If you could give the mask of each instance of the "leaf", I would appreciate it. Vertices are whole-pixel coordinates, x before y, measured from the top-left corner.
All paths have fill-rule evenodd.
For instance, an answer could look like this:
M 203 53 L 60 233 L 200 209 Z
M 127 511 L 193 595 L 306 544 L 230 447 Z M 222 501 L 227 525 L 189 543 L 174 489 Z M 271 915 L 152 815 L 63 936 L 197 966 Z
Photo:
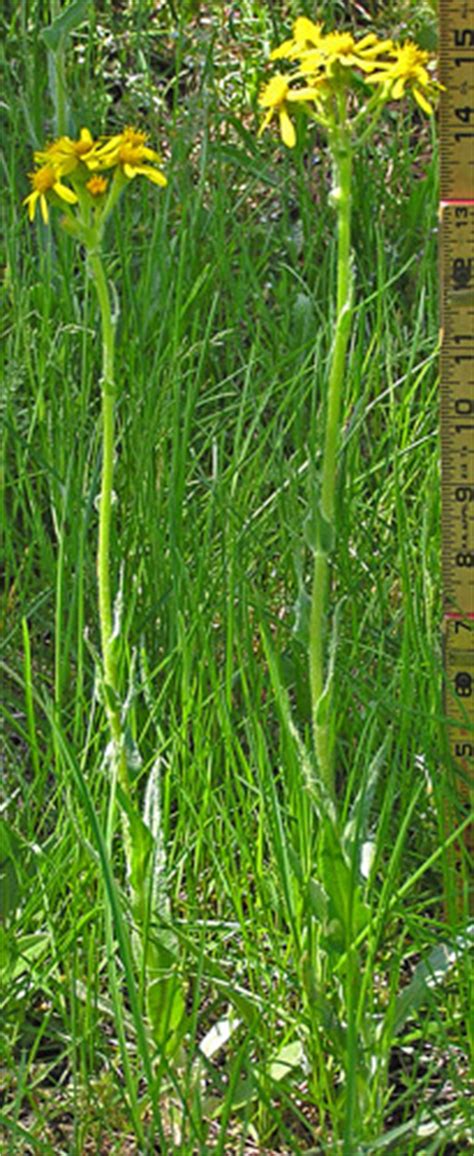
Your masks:
M 5 819 L 0 819 L 0 921 L 5 921 L 10 913 L 18 906 L 30 878 L 34 874 L 35 868 L 34 855 L 30 846 L 14 829 Z
M 183 317 L 195 300 L 208 280 L 212 267 L 208 261 L 197 277 L 187 298 L 181 306 L 181 316 Z
M 33 975 L 36 964 L 44 961 L 42 957 L 47 957 L 50 951 L 49 943 L 42 931 L 20 936 L 16 935 L 14 939 L 3 931 L 0 926 L 0 956 L 2 967 L 2 979 L 12 984 L 21 977 Z
M 235 1016 L 231 1007 L 226 1017 L 218 1021 L 206 1034 L 199 1044 L 198 1049 L 208 1060 L 212 1059 L 222 1047 L 226 1045 L 233 1034 L 241 1024 L 241 1019 Z
M 410 1137 L 420 1141 L 420 1145 L 409 1151 L 423 1152 L 426 1156 L 447 1150 L 445 1146 L 449 1140 L 456 1142 L 467 1138 L 468 1142 L 472 1139 L 472 1133 L 467 1137 L 466 1123 L 461 1116 L 450 1121 L 449 1117 L 442 1121 L 437 1112 L 436 1116 L 430 1115 L 418 1115 L 410 1120 L 387 1131 L 382 1136 L 372 1140 L 367 1144 L 363 1143 L 354 1151 L 353 1156 L 374 1156 L 375 1153 L 393 1150 L 397 1154 L 408 1151 L 407 1143 Z M 471 1148 L 460 1149 L 456 1147 L 455 1151 L 464 1156 Z M 427 1147 L 429 1138 L 434 1138 L 433 1146 Z M 401 1140 L 404 1140 L 403 1146 L 399 1145 Z M 440 1149 L 440 1139 L 443 1145 Z
M 334 679 L 335 665 L 339 634 L 341 613 L 345 598 L 341 598 L 336 605 L 332 622 L 331 636 L 329 642 L 329 654 L 326 679 L 323 690 L 315 707 L 314 715 L 316 728 L 323 729 L 334 723 L 332 707 L 332 691 Z
M 305 787 L 309 794 L 318 816 L 321 820 L 326 818 L 332 822 L 336 822 L 336 810 L 329 792 L 314 763 L 312 756 L 306 747 L 292 717 L 292 713 L 287 690 L 282 681 L 276 657 L 273 649 L 272 642 L 263 626 L 262 629 L 262 638 L 272 684 L 275 694 L 277 704 L 284 725 L 296 748 Z
M 157 758 L 150 772 L 146 790 L 142 817 L 118 783 L 117 796 L 125 814 L 128 828 L 127 866 L 136 930 L 133 940 L 134 954 L 145 978 L 147 1014 L 154 1042 L 169 1056 L 175 1054 L 179 1046 L 185 1023 L 185 1000 L 182 978 L 178 966 L 179 943 L 172 926 L 170 906 L 167 891 L 166 868 L 161 826 L 160 791 L 161 763 Z
M 154 1041 L 169 1056 L 174 1055 L 179 1047 L 185 1024 L 185 1015 L 186 1005 L 181 976 L 176 972 L 170 972 L 165 976 L 160 968 L 154 975 L 152 966 L 147 965 L 147 976 L 146 1007 Z
M 345 855 L 342 844 L 336 829 L 328 823 L 324 829 L 320 859 L 320 869 L 322 881 L 328 900 L 327 925 L 325 940 L 328 950 L 344 950 L 362 930 L 370 920 L 370 909 L 361 899 L 360 888 L 354 877 L 354 872 Z
M 53 52 L 56 52 L 62 40 L 84 22 L 89 6 L 89 0 L 74 0 L 63 12 L 49 25 L 41 31 L 40 35 L 49 50 Z
M 321 991 L 320 985 L 315 982 L 309 986 L 306 981 L 305 986 L 310 998 L 312 1019 L 318 1021 L 319 1027 L 324 1031 L 331 1041 L 331 1050 L 338 1055 L 339 1059 L 343 1062 L 347 1052 L 347 1038 L 346 1031 L 332 1007 L 329 1001 Z M 311 993 L 311 986 L 314 990 Z
M 311 505 L 303 524 L 303 534 L 305 542 L 309 549 L 315 554 L 319 552 L 325 555 L 329 555 L 333 551 L 335 538 L 334 531 L 334 527 L 325 516 L 321 508 L 319 501 L 315 501 Z
M 282 1080 L 296 1068 L 300 1068 L 304 1065 L 305 1055 L 303 1044 L 301 1040 L 296 1040 L 283 1046 L 270 1066 L 270 1076 L 274 1081 L 279 1082 Z
M 300 350 L 304 351 L 305 343 L 309 341 L 313 334 L 315 319 L 314 301 L 309 294 L 302 292 L 298 292 L 295 297 L 293 302 L 291 311 L 292 317 L 292 335 L 294 343 Z
M 127 820 L 129 836 L 129 845 L 127 849 L 127 858 L 128 881 L 132 894 L 134 915 L 138 926 L 142 926 L 146 918 L 146 883 L 150 859 L 153 851 L 153 839 L 152 834 L 140 814 L 134 807 L 120 783 L 117 783 L 117 798 Z
M 388 746 L 391 741 L 392 735 L 389 729 L 379 749 L 370 763 L 360 788 L 351 806 L 349 819 L 344 828 L 343 839 L 344 846 L 352 859 L 355 846 L 357 843 L 357 858 L 359 871 L 361 870 L 362 856 L 365 847 L 370 815 L 376 789 L 381 771 L 384 765 Z
M 309 638 L 309 630 L 311 606 L 311 599 L 306 590 L 303 584 L 300 584 L 298 596 L 294 606 L 294 617 L 293 634 L 297 641 L 307 647 Z
M 307 887 L 307 902 L 308 908 L 312 916 L 319 922 L 324 923 L 327 921 L 328 909 L 328 897 L 326 891 L 319 881 L 313 879 L 309 879 Z
M 149 773 L 143 807 L 143 821 L 151 837 L 150 854 L 146 864 L 146 876 L 145 880 L 147 908 L 153 919 L 162 920 L 165 924 L 170 922 L 171 916 L 166 865 L 166 856 L 162 826 L 161 798 L 162 761 L 158 755 Z M 177 954 L 178 947 L 176 938 L 169 931 L 161 937 L 170 950 Z
M 452 967 L 456 964 L 463 954 L 474 946 L 474 923 L 467 927 L 465 933 L 458 935 L 452 943 L 438 945 L 432 949 L 426 961 L 421 961 L 417 966 L 410 982 L 401 992 L 395 1001 L 395 1011 L 392 1027 L 393 1035 L 398 1034 L 403 1028 L 407 1020 L 429 999 L 431 991 L 442 984 Z
M 21 863 L 22 844 L 14 830 L 9 826 L 5 820 L 0 820 L 0 920 L 4 921 L 17 904 L 20 894 L 20 885 L 17 864 Z

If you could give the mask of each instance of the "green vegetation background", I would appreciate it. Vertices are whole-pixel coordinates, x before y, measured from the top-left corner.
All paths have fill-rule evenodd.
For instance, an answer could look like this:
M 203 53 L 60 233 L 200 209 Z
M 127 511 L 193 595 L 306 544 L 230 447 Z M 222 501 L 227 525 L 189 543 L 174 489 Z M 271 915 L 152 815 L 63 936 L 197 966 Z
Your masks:
M 33 148 L 54 132 L 43 28 L 50 18 L 48 5 L 32 0 L 3 9 L 5 80 L 2 94 L 5 258 L 3 269 L 3 423 L 5 580 L 2 607 L 2 666 L 5 726 L 5 791 L 2 806 L 3 1138 L 4 1152 L 320 1152 L 337 1150 L 338 1119 L 325 1118 L 298 1065 L 277 1077 L 272 1066 L 282 1046 L 298 1039 L 302 1005 L 288 935 L 282 854 L 293 879 L 311 863 L 314 830 L 294 751 L 285 730 L 262 639 L 269 637 L 302 734 L 309 735 L 304 585 L 309 563 L 301 544 L 312 470 L 320 452 L 334 267 L 333 217 L 327 202 L 330 176 L 325 153 L 303 133 L 291 157 L 270 133 L 258 143 L 256 100 L 269 51 L 301 10 L 315 17 L 313 4 L 96 3 L 69 43 L 66 70 L 73 129 L 88 125 L 95 133 L 132 123 L 145 126 L 164 155 L 170 184 L 162 196 L 137 181 L 109 230 L 109 262 L 120 301 L 118 344 L 119 421 L 114 546 L 123 593 L 122 666 L 132 688 L 128 725 L 143 757 L 137 787 L 159 751 L 163 761 L 163 811 L 173 915 L 181 941 L 188 992 L 190 1051 L 243 991 L 255 1010 L 209 1068 L 201 1121 L 182 1115 L 183 1137 L 172 1140 L 164 1091 L 159 1106 L 167 1147 L 154 1149 L 153 1097 L 128 1011 L 127 978 L 117 949 L 117 992 L 109 992 L 104 879 L 78 780 L 87 782 L 96 821 L 104 825 L 109 794 L 102 764 L 106 725 L 94 691 L 94 650 L 97 645 L 95 562 L 99 460 L 99 347 L 95 298 L 70 240 L 56 229 L 31 228 L 21 207 Z M 451 934 L 442 907 L 446 857 L 439 851 L 448 766 L 441 739 L 438 388 L 437 156 L 434 125 L 392 105 L 370 153 L 355 167 L 354 232 L 358 306 L 345 393 L 336 594 L 344 599 L 337 664 L 338 780 L 346 810 L 377 751 L 387 742 L 371 827 L 374 855 L 371 902 L 381 913 L 377 951 L 366 955 L 367 1016 L 376 1017 L 431 945 Z M 372 1143 L 399 1152 L 465 1152 L 467 971 L 462 965 L 410 1022 L 390 1062 L 388 1042 L 379 1042 L 387 1086 L 368 1126 Z M 417 38 L 424 47 L 436 47 L 433 4 L 328 2 L 317 7 L 329 24 Z M 134 1105 L 123 1081 L 117 1042 L 117 1007 L 121 1008 L 134 1079 Z M 143 1120 L 150 1148 L 137 1147 L 135 1119 Z M 433 1125 L 425 1143 L 415 1131 L 422 1117 Z M 114 870 L 120 892 L 122 863 L 117 841 Z M 174 1098 L 186 1102 L 186 1072 Z

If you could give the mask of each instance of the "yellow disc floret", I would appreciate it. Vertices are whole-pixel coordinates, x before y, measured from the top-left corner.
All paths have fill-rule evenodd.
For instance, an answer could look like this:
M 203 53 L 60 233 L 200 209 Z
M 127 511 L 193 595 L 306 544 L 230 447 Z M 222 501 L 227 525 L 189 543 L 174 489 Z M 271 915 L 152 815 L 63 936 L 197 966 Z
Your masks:
M 96 173 L 86 182 L 86 188 L 93 197 L 99 197 L 105 194 L 108 184 L 107 179 Z

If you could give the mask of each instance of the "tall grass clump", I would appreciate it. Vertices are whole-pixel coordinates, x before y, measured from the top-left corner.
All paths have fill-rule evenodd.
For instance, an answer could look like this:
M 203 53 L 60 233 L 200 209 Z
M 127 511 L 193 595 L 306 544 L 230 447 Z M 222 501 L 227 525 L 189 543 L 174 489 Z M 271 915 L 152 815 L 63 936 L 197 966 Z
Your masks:
M 449 851 L 460 830 L 445 831 L 449 755 L 440 741 L 445 722 L 440 699 L 437 390 L 436 144 L 427 107 L 437 90 L 421 33 L 430 7 L 351 5 L 349 34 L 340 4 L 277 7 L 251 0 L 231 10 L 217 3 L 40 6 L 31 1 L 2 15 L 10 66 L 3 104 L 5 195 L 3 459 L 5 479 L 5 573 L 2 626 L 6 775 L 1 814 L 2 1146 L 9 1152 L 263 1153 L 465 1152 L 470 1142 L 467 1088 L 470 926 L 457 905 Z M 273 75 L 262 89 L 262 42 L 276 56 Z M 257 131 L 263 121 L 280 126 L 287 148 Z M 149 142 L 163 140 L 163 164 Z

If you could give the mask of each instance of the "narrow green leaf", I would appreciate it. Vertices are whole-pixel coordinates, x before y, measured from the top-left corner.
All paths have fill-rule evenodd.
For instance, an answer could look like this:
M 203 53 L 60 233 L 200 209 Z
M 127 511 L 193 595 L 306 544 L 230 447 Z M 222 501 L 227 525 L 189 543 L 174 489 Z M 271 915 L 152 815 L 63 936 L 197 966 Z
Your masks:
M 55 52 L 59 46 L 64 37 L 68 35 L 83 23 L 85 19 L 89 5 L 90 0 L 73 0 L 73 2 L 49 25 L 41 31 L 41 37 L 50 51 Z

